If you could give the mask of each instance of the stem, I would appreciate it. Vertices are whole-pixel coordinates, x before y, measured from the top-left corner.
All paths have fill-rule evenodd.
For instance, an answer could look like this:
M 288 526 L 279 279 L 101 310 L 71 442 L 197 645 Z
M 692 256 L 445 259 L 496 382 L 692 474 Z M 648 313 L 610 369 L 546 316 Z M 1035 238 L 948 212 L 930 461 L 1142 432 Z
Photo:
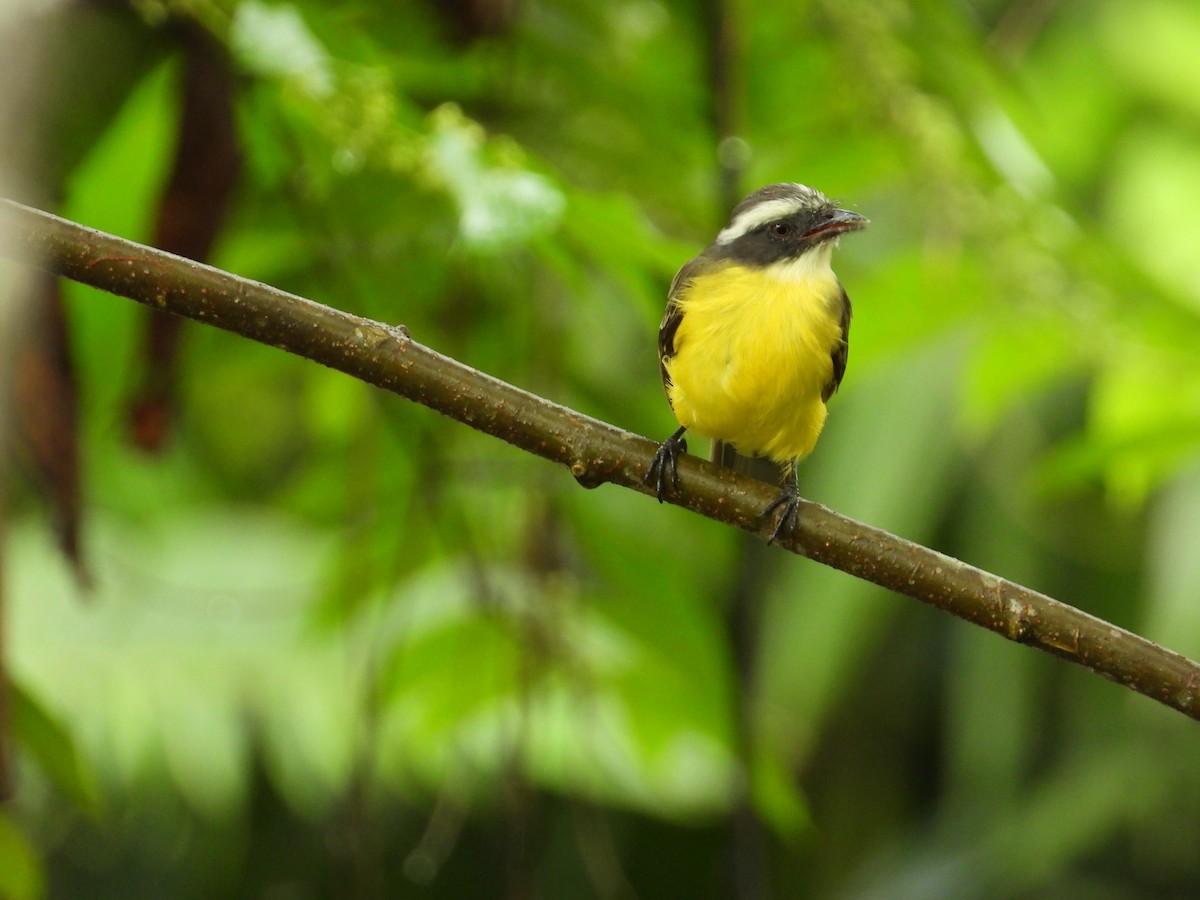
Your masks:
M 412 339 L 405 329 L 354 316 L 216 269 L 96 231 L 8 200 L 0 200 L 0 252 L 23 259 L 44 270 L 283 349 L 406 397 L 539 456 L 564 465 L 585 488 L 610 483 L 651 495 L 642 479 L 658 444 L 534 395 L 435 352 Z M 777 542 L 779 546 L 931 605 L 1006 637 L 1075 663 L 1200 720 L 1200 664 L 1141 637 L 1046 596 L 813 503 L 802 500 L 794 534 Z M 694 457 L 679 459 L 680 490 L 667 493 L 668 501 L 766 539 L 772 524 L 759 516 L 777 493 L 775 488 Z

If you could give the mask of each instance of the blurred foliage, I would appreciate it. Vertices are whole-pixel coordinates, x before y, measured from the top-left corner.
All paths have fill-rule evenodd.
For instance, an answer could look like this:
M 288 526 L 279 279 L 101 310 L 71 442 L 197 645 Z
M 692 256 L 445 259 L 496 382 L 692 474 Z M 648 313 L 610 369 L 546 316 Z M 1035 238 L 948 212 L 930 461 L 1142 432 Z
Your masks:
M 88 547 L 97 587 L 82 600 L 29 489 L 17 492 L 5 554 L 7 656 L 19 691 L 20 791 L 0 822 L 0 893 L 38 897 L 40 856 L 51 897 L 384 897 L 418 884 L 431 896 L 756 897 L 731 871 L 744 797 L 758 822 L 756 874 L 784 897 L 1186 897 L 1200 891 L 1200 749 L 1194 723 L 1100 680 L 832 571 L 752 547 L 717 525 L 615 488 L 581 492 L 566 473 L 345 377 L 210 329 L 186 331 L 178 431 L 166 455 L 148 458 L 130 447 L 124 417 L 137 374 L 141 309 L 72 284 L 68 289 L 73 351 L 82 385 Z M 244 172 L 213 263 L 350 311 L 407 325 L 416 339 L 502 378 L 631 430 L 661 438 L 675 427 L 656 380 L 655 330 L 673 270 L 708 241 L 725 215 L 711 61 L 717 15 L 731 28 L 739 190 L 782 179 L 810 182 L 872 218 L 871 229 L 844 242 L 836 266 L 856 305 L 849 372 L 801 485 L 816 500 L 1046 592 L 1192 655 L 1199 653 L 1200 282 L 1196 277 L 1200 14 L 1188 0 L 1023 0 L 731 3 L 666 0 L 378 1 L 96 0 L 9 17 L 10 34 L 47 45 L 51 71 L 29 138 L 44 141 L 39 171 L 64 216 L 135 239 L 148 240 L 179 117 L 173 18 L 195 19 L 228 47 L 239 73 L 237 108 Z M 757 597 L 751 674 L 731 646 L 729 623 L 742 595 Z

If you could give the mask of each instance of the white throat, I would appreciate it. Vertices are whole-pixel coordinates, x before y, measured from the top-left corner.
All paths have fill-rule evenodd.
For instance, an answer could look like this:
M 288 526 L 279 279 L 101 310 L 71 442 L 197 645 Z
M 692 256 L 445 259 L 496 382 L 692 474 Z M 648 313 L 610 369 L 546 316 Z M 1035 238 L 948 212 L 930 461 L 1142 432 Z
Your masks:
M 825 281 L 836 277 L 831 267 L 831 256 L 837 239 L 824 241 L 795 258 L 773 263 L 764 268 L 764 274 L 777 280 L 789 282 L 815 282 Z

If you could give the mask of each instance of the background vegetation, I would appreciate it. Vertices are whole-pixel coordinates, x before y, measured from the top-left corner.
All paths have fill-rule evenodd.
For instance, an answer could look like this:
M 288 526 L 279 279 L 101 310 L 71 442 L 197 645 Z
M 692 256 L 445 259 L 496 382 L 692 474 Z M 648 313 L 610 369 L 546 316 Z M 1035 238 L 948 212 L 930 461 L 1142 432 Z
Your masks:
M 623 490 L 581 491 L 566 473 L 350 379 L 214 330 L 187 326 L 177 347 L 133 303 L 65 284 L 64 318 L 76 383 L 33 376 L 56 352 L 52 288 L 27 301 L 29 331 L 17 331 L 18 272 L 2 268 L 12 407 L 3 618 L 17 789 L 0 816 L 0 894 L 58 897 L 1168 897 L 1200 890 L 1200 737 L 1193 722 L 1106 682 L 833 571 L 751 545 L 730 530 Z M 1200 355 L 1196 236 L 1200 231 L 1200 12 L 1184 0 L 737 3 L 732 0 L 458 0 L 77 2 L 5 12 L 7 147 L 10 192 L 98 228 L 146 241 L 172 236 L 216 265 L 363 315 L 407 325 L 416 339 L 509 381 L 636 432 L 662 437 L 675 427 L 657 382 L 654 335 L 671 274 L 708 241 L 740 194 L 773 180 L 810 182 L 873 220 L 838 251 L 838 271 L 856 304 L 849 370 L 820 447 L 801 472 L 807 496 L 1072 603 L 1192 656 L 1200 655 Z M 189 65 L 213 91 L 189 108 L 180 90 Z

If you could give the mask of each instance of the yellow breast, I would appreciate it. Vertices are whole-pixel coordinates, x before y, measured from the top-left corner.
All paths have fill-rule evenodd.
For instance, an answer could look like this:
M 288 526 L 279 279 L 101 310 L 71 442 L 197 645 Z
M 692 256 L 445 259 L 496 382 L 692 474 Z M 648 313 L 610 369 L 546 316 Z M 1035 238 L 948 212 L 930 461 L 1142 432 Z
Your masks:
M 674 355 L 666 364 L 670 379 L 669 398 L 679 423 L 704 435 L 730 442 L 741 454 L 764 456 L 784 463 L 805 457 L 814 447 L 827 415 L 821 393 L 832 377 L 832 352 L 841 340 L 841 290 L 824 254 L 823 264 L 788 270 L 754 269 L 732 266 L 698 276 L 677 302 L 684 313 L 674 340 Z

